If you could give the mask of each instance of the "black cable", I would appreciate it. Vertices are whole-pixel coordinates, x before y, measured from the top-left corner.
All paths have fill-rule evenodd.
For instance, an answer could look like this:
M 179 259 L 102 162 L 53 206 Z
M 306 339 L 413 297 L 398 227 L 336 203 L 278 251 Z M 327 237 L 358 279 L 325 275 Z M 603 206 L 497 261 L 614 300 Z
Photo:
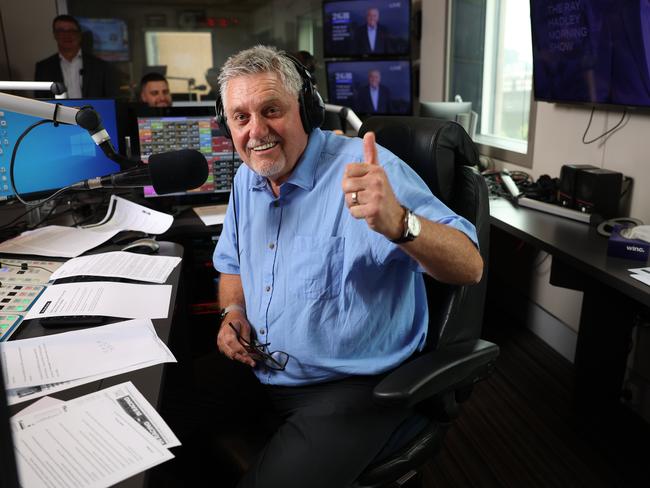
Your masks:
M 24 131 L 21 134 L 18 138 L 13 148 L 10 163 L 10 180 L 11 186 L 14 192 L 17 199 L 23 204 L 28 205 L 28 202 L 24 201 L 20 195 L 16 186 L 14 174 L 15 160 L 16 155 L 21 142 L 31 130 L 38 126 L 42 125 L 46 123 L 50 123 L 53 121 L 47 120 L 39 120 L 31 125 Z
M 20 135 L 15 144 L 12 153 L 10 164 L 10 183 L 17 199 L 26 206 L 40 206 L 55 198 L 62 193 L 72 188 L 73 185 L 69 185 L 65 187 L 61 188 L 42 200 L 28 201 L 25 200 L 21 197 L 15 184 L 14 172 L 15 162 L 15 158 L 20 144 L 24 138 L 31 130 L 40 125 L 47 123 L 52 123 L 58 126 L 59 122 L 50 120 L 40 120 L 30 126 Z
M 602 134 L 598 136 L 591 140 L 587 141 L 585 139 L 590 128 L 595 110 L 596 106 L 593 106 L 591 112 L 588 124 L 583 135 L 582 140 L 583 144 L 587 145 L 597 141 L 602 138 L 610 134 L 620 128 L 624 121 L 627 114 L 627 110 L 624 110 L 621 118 L 619 122 L 613 127 Z

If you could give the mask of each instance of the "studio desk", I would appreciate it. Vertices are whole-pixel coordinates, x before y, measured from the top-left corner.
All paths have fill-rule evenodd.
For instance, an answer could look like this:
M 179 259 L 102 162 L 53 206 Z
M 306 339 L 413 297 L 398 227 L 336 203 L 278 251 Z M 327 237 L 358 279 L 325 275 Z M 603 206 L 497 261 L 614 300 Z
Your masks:
M 62 400 L 69 400 L 115 385 L 128 381 L 132 382 L 148 401 L 158 410 L 162 397 L 162 390 L 165 374 L 165 364 L 161 364 L 110 377 L 51 394 L 51 396 Z M 172 290 L 167 318 L 152 320 L 159 338 L 168 345 L 175 317 L 175 311 L 179 298 L 179 291 L 182 262 L 172 272 L 165 284 L 172 285 Z M 35 319 L 20 325 L 17 331 L 11 336 L 10 340 L 22 339 L 79 329 L 61 327 L 53 328 L 45 328 L 40 325 L 39 320 Z M 142 472 L 114 486 L 122 488 L 141 488 L 147 485 L 147 472 Z M 157 255 L 183 257 L 183 247 L 178 244 L 167 242 L 160 242 L 160 248 Z M 32 402 L 25 402 L 10 407 L 14 414 Z M 20 255 L 4 256 L 20 260 Z M 125 319 L 114 318 L 108 322 L 117 322 Z M 103 251 L 110 251 L 118 249 L 107 248 Z
M 619 411 L 622 382 L 624 378 L 627 357 L 630 351 L 631 332 L 637 318 L 646 316 L 650 306 L 650 287 L 630 277 L 627 269 L 642 267 L 648 265 L 638 261 L 607 257 L 608 238 L 598 234 L 596 227 L 543 212 L 513 205 L 510 201 L 500 198 L 490 201 L 490 215 L 491 225 L 552 256 L 550 279 L 551 285 L 582 291 L 584 295 L 580 314 L 579 327 L 574 364 L 575 377 L 574 390 L 575 415 L 580 416 L 592 416 L 602 419 Z

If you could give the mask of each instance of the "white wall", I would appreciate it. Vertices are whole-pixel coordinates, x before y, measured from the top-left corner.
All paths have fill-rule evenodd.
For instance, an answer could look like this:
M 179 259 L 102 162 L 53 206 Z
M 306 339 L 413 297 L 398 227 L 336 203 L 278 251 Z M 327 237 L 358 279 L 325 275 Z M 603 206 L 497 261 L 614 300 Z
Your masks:
M 7 58 L 4 52 L 0 53 L 2 63 L 7 65 L 7 71 L 12 80 L 33 80 L 35 62 L 57 52 L 57 48 L 52 34 L 51 21 L 57 14 L 57 0 L 0 0 L 0 11 L 2 15 L 2 25 L 6 38 L 7 48 Z
M 582 144 L 582 138 L 588 123 L 590 108 L 565 106 L 539 102 L 537 108 L 533 161 L 533 166 L 529 171 L 535 179 L 544 173 L 557 178 L 563 163 L 588 163 L 600 167 L 621 172 L 634 179 L 634 186 L 632 190 L 630 215 L 650 224 L 650 194 L 647 190 L 650 184 L 650 114 L 633 112 L 625 126 L 602 141 L 588 145 Z M 537 274 L 530 298 L 533 303 L 541 307 L 573 330 L 578 331 L 582 293 L 555 287 L 549 284 L 549 270 Z M 621 110 L 604 111 L 597 110 L 586 139 L 589 140 L 601 134 L 618 122 L 623 114 Z M 516 166 L 505 164 L 513 170 Z
M 447 20 L 447 0 L 421 0 L 422 18 L 420 60 L 420 90 L 419 99 L 424 100 L 443 100 L 445 88 L 446 46 L 447 32 L 446 28 Z

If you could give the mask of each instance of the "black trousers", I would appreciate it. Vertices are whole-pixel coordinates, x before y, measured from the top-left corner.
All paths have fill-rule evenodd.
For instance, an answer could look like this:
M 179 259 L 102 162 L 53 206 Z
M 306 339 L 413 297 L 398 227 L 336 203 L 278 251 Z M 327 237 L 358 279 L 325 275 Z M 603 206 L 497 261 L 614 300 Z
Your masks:
M 250 367 L 230 360 L 217 352 L 202 357 L 194 362 L 192 380 L 181 382 L 177 401 L 169 401 L 164 416 L 184 445 L 174 450 L 177 459 L 162 465 L 160 476 L 165 483 L 159 486 L 177 486 L 169 481 L 178 477 L 178 486 L 188 486 L 195 478 L 202 486 L 276 488 L 347 488 L 382 449 L 393 432 L 412 412 L 407 409 L 391 409 L 379 407 L 372 401 L 372 389 L 384 376 L 356 376 L 337 381 L 302 387 L 273 387 L 260 384 Z
M 390 409 L 379 407 L 372 402 L 372 391 L 382 376 L 359 376 L 337 381 L 303 387 L 265 387 L 275 413 L 281 420 L 278 428 L 258 455 L 252 467 L 239 482 L 238 488 L 306 488 L 347 488 L 381 450 L 391 435 L 410 413 L 409 409 Z

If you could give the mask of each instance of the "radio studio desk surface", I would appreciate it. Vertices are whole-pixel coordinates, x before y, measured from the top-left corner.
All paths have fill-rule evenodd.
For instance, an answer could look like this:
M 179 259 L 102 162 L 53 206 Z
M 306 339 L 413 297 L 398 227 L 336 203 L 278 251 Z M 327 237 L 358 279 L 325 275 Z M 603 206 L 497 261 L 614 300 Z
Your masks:
M 627 269 L 647 266 L 640 261 L 626 260 L 607 256 L 608 239 L 598 234 L 595 227 L 565 218 L 535 210 L 516 206 L 503 198 L 490 200 L 490 218 L 492 226 L 552 255 L 550 284 L 584 292 L 574 364 L 575 378 L 574 402 L 576 415 L 582 416 L 593 413 L 594 418 L 605 416 L 619 409 L 621 388 L 625 372 L 627 356 L 630 349 L 630 336 L 637 316 L 646 314 L 650 308 L 650 287 L 630 277 Z
M 52 396 L 64 400 L 69 400 L 104 388 L 122 383 L 130 380 L 150 403 L 157 409 L 160 403 L 164 376 L 164 363 L 150 367 L 111 377 L 95 382 L 53 393 Z M 152 320 L 157 333 L 161 340 L 169 345 L 170 335 L 179 288 L 182 262 L 172 271 L 166 283 L 172 285 L 172 291 L 167 319 L 156 319 Z M 62 328 L 46 329 L 39 324 L 37 320 L 32 320 L 21 325 L 19 329 L 12 335 L 11 340 L 34 337 L 76 329 Z M 142 472 L 114 486 L 122 488 L 140 488 L 146 485 L 147 472 Z M 183 247 L 177 244 L 169 242 L 160 242 L 159 255 L 183 257 Z M 10 407 L 15 414 L 30 403 L 26 402 Z M 127 319 L 114 319 L 118 321 Z

